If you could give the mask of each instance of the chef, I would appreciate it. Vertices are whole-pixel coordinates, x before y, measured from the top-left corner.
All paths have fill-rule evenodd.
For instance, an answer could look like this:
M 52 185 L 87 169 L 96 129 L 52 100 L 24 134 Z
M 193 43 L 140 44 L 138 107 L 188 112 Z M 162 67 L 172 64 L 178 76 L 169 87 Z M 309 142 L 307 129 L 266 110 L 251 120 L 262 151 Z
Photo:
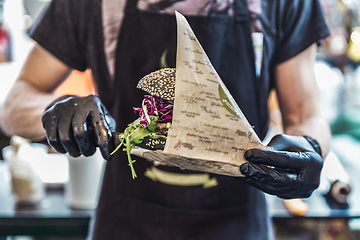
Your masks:
M 264 192 L 284 198 L 306 198 L 317 188 L 324 158 L 329 150 L 330 130 L 326 122 L 319 114 L 319 98 L 314 73 L 315 56 L 318 44 L 329 32 L 318 0 L 162 0 L 52 0 L 28 33 L 36 42 L 1 110 L 0 117 L 1 129 L 10 136 L 15 134 L 32 139 L 48 138 L 49 142 L 57 151 L 75 156 L 83 155 L 90 156 L 98 146 L 104 158 L 108 160 L 99 201 L 88 239 L 158 239 L 252 239 L 272 239 L 270 220 L 268 216 Z M 216 178 L 216 184 L 208 188 L 197 185 L 183 186 L 180 181 L 170 184 L 162 179 L 154 181 L 146 176 L 146 170 L 152 167 L 152 162 L 135 156 L 137 177 L 134 181 L 130 173 L 126 156 L 122 151 L 110 156 L 115 146 L 111 139 L 111 132 L 124 130 L 135 118 L 132 107 L 140 104 L 144 93 L 135 86 L 143 76 L 160 68 L 159 61 L 164 56 L 169 67 L 175 67 L 177 30 L 174 10 L 185 16 L 212 63 L 259 137 L 263 140 L 268 130 L 267 100 L 271 89 L 276 89 L 282 115 L 285 134 L 276 136 L 268 143 L 274 150 L 263 150 L 251 149 L 244 154 L 249 162 L 239 167 L 244 176 L 240 178 L 210 174 L 210 178 Z M 91 95 L 86 97 L 68 96 L 57 98 L 52 93 L 73 69 L 83 71 L 88 68 L 92 70 L 98 89 L 98 96 Z M 183 180 L 194 174 L 199 173 L 168 166 L 155 166 L 169 178 L 176 176 Z

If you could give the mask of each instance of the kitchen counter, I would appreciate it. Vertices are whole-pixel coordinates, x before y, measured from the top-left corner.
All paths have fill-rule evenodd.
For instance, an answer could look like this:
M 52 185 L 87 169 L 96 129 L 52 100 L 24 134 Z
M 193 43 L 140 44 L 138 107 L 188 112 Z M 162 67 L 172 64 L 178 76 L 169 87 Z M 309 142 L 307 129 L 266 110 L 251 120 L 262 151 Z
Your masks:
M 10 177 L 4 162 L 0 160 L 0 236 L 16 235 L 35 236 L 86 236 L 88 230 L 88 226 L 91 215 L 94 211 L 90 210 L 78 210 L 69 208 L 64 202 L 63 191 L 61 186 L 47 190 L 46 196 L 38 206 L 18 206 L 14 203 L 14 199 L 11 193 L 10 182 Z

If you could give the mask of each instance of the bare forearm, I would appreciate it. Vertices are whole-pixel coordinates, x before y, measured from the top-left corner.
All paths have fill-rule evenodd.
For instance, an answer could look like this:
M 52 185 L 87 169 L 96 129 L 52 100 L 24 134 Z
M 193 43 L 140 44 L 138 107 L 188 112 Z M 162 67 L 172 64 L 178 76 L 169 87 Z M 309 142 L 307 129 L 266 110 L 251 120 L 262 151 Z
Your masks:
M 321 147 L 323 160 L 326 157 L 330 150 L 331 132 L 330 128 L 327 122 L 322 117 L 318 116 L 316 116 L 308 119 L 300 123 L 288 125 L 288 126 L 284 125 L 284 131 L 286 134 L 293 135 L 304 135 L 309 136 L 317 140 Z
M 276 82 L 277 95 L 279 100 L 279 105 L 281 110 L 284 129 L 284 133 L 291 135 L 307 135 L 317 140 L 321 146 L 322 152 L 322 157 L 325 158 L 329 152 L 331 136 L 330 127 L 326 121 L 320 114 L 320 97 L 315 75 L 314 68 L 316 60 L 316 54 L 317 48 L 316 44 L 312 44 L 312 45 L 294 57 L 278 65 L 276 72 L 277 79 Z
M 25 81 L 18 80 L 11 89 L 3 105 L 0 109 L 0 125 L 4 133 L 9 136 L 17 135 L 34 140 L 38 140 L 45 137 L 45 132 L 42 126 L 41 117 L 46 107 L 58 97 L 40 91 Z

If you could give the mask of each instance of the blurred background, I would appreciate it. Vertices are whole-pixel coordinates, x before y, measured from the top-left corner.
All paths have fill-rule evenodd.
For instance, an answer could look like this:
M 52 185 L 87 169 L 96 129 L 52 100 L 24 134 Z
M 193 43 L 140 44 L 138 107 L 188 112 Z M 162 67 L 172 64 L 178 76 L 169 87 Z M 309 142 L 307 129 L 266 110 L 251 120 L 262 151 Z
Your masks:
M 318 195 L 325 198 L 329 191 L 333 190 L 335 182 L 344 182 L 346 187 L 339 190 L 343 192 L 344 199 L 327 199 L 320 203 L 319 209 L 326 209 L 326 214 L 312 211 L 311 201 L 303 200 L 299 203 L 293 202 L 284 202 L 269 196 L 269 207 L 273 216 L 276 239 L 319 239 L 324 240 L 337 239 L 360 239 L 360 211 L 356 204 L 360 199 L 355 194 L 360 186 L 360 178 L 353 178 L 352 169 L 360 169 L 360 114 L 360 0 L 321 0 L 326 18 L 331 30 L 331 36 L 325 39 L 319 49 L 315 68 L 316 76 L 321 95 L 322 113 L 330 124 L 333 133 L 332 154 L 333 161 L 329 161 Z M 49 0 L 0 0 L 0 108 L 19 71 L 21 66 L 34 43 L 27 35 L 27 31 Z M 96 92 L 90 69 L 83 73 L 74 71 L 55 93 L 59 95 L 67 94 L 86 95 Z M 5 222 L 17 215 L 17 208 L 10 204 L 13 213 L 1 210 L 1 191 L 0 192 L 0 240 L 7 239 L 41 239 L 84 238 L 79 231 L 73 236 L 59 236 L 65 234 L 53 234 L 49 231 L 36 237 L 26 236 L 6 236 L 1 233 L 8 229 Z M 271 125 L 269 136 L 281 131 L 281 117 L 274 92 L 269 100 Z M 55 212 L 65 220 L 77 217 L 87 221 L 93 211 L 77 211 L 64 206 Z M 1 149 L 9 145 L 10 139 L 2 133 L 0 127 L 0 145 Z M 26 209 L 21 212 L 36 211 L 40 207 Z M 86 232 L 87 226 L 82 226 L 82 233 Z M 11 195 L 10 190 L 2 193 Z M 352 196 L 351 200 L 347 200 L 347 195 Z M 64 211 L 66 215 L 61 215 L 60 211 Z M 343 169 L 339 177 L 339 169 Z M 335 167 L 330 167 L 331 162 Z

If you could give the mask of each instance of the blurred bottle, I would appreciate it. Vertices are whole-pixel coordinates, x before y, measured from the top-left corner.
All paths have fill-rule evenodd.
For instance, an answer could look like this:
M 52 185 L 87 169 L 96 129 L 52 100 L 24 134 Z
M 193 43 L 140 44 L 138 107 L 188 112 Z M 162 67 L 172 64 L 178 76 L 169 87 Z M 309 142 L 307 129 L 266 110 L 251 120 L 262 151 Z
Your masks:
M 5 162 L 8 168 L 11 175 L 11 184 L 12 192 L 16 205 L 33 205 L 37 204 L 44 198 L 45 194 L 45 189 L 44 184 L 41 179 L 34 165 L 34 160 L 47 152 L 47 147 L 41 144 L 37 144 L 36 147 L 31 145 L 27 139 L 22 138 L 18 136 L 13 136 L 10 141 L 10 146 L 6 147 L 2 149 L 2 153 L 4 157 Z
M 347 50 L 348 57 L 351 61 L 356 62 L 360 62 L 360 27 L 354 27 L 352 30 L 349 41 L 348 52 Z
M 10 62 L 11 60 L 11 45 L 10 36 L 9 32 L 4 23 L 4 19 L 3 4 L 4 0 L 0 0 L 0 63 L 6 62 Z

